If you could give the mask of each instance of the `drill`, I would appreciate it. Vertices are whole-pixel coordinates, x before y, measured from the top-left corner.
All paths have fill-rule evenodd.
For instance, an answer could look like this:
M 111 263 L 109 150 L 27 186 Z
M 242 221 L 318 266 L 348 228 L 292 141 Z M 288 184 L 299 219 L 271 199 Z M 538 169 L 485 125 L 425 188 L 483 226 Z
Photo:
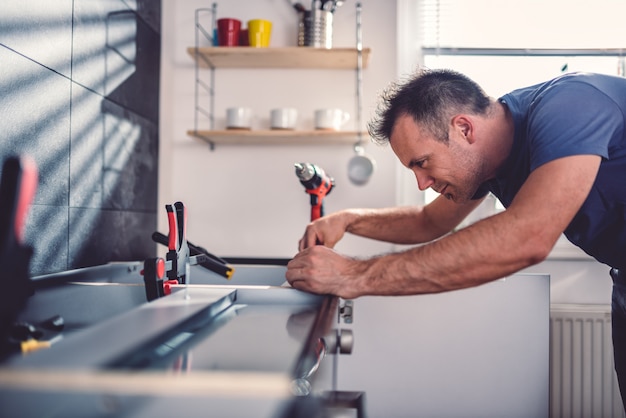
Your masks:
M 311 221 L 318 219 L 324 215 L 323 206 L 323 199 L 331 191 L 335 184 L 335 180 L 326 174 L 325 171 L 318 166 L 310 163 L 295 163 L 295 172 L 300 182 L 305 188 L 306 193 L 310 194 L 311 210 Z

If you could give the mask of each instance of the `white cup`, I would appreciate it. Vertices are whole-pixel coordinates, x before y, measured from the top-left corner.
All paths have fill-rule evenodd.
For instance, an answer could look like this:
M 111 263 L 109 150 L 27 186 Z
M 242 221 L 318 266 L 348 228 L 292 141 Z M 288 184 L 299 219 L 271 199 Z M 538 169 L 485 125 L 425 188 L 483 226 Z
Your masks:
M 340 109 L 330 109 L 320 109 L 315 111 L 314 114 L 315 128 L 322 130 L 340 130 L 343 125 L 350 119 L 350 114 Z
M 270 115 L 270 123 L 271 129 L 295 129 L 297 118 L 297 110 L 293 108 L 279 108 L 271 110 Z
M 226 125 L 228 129 L 250 129 L 251 127 L 252 112 L 250 108 L 242 107 L 227 108 L 227 121 Z

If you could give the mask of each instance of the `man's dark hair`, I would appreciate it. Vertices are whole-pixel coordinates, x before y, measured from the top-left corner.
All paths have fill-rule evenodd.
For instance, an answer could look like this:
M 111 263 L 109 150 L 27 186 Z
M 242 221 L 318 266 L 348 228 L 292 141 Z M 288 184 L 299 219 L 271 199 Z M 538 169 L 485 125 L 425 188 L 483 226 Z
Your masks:
M 396 121 L 401 115 L 408 115 L 427 129 L 440 141 L 447 143 L 450 120 L 453 115 L 465 112 L 477 114 L 485 114 L 490 104 L 490 99 L 478 84 L 464 75 L 453 70 L 441 69 L 422 69 L 405 81 L 401 80 L 393 83 L 383 92 L 375 116 L 368 124 L 368 131 L 371 137 L 378 143 L 385 143 L 389 141 Z

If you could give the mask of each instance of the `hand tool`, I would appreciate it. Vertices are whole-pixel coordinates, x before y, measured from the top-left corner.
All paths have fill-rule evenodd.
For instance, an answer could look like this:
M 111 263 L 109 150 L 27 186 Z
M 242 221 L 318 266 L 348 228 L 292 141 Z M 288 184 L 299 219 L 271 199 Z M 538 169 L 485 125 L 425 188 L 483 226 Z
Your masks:
M 324 216 L 323 201 L 326 195 L 330 193 L 335 184 L 335 180 L 326 174 L 325 171 L 315 164 L 307 163 L 295 163 L 295 172 L 300 182 L 305 188 L 306 193 L 310 194 L 311 214 L 311 222 L 323 216 Z
M 173 205 L 167 204 L 166 209 L 168 217 L 169 236 L 156 232 L 152 233 L 152 239 L 156 242 L 168 246 L 169 250 L 166 254 L 166 261 L 159 257 L 145 259 L 142 273 L 145 285 L 147 301 L 151 301 L 160 297 L 168 295 L 171 291 L 171 286 L 177 284 L 188 284 L 189 280 L 188 274 L 190 265 L 200 265 L 228 279 L 232 276 L 234 269 L 224 260 L 210 253 L 205 249 L 186 241 L 186 208 L 182 202 L 177 202 Z M 167 275 L 167 281 L 163 277 Z
M 190 260 L 193 261 L 194 256 L 205 256 L 197 258 L 197 264 L 222 276 L 230 280 L 234 272 L 234 268 L 221 258 L 207 251 L 205 248 L 195 245 L 189 241 L 187 241 L 190 255 Z M 168 245 L 168 237 L 159 232 L 153 232 L 152 237 L 154 242 L 164 245 Z M 192 261 L 190 264 L 195 265 Z
M 187 280 L 187 269 L 190 262 L 189 257 L 189 248 L 185 238 L 186 222 L 186 208 L 182 202 L 177 202 L 173 205 L 167 203 L 165 206 L 168 218 L 169 235 L 167 239 L 167 245 L 169 250 L 166 254 L 166 261 L 159 257 L 146 259 L 144 262 L 144 268 L 141 273 L 143 276 L 147 300 L 150 301 L 166 295 L 164 283 L 170 284 L 186 284 Z M 164 282 L 164 276 L 168 277 Z
M 167 204 L 166 209 L 168 218 L 169 232 L 168 246 L 169 250 L 166 255 L 166 260 L 171 262 L 171 267 L 167 272 L 167 276 L 169 280 L 178 280 L 180 284 L 185 284 L 186 280 L 186 265 L 189 261 L 189 248 L 186 239 L 186 209 L 182 202 L 177 202 L 173 205 Z
M 29 270 L 30 260 L 34 250 L 24 243 L 24 227 L 28 210 L 36 191 L 38 179 L 37 169 L 34 161 L 26 157 L 13 156 L 8 158 L 3 165 L 0 188 L 0 281 L 2 288 L 0 295 L 0 357 L 3 353 L 7 334 L 16 318 L 25 305 L 28 299 L 34 292 Z
M 156 257 L 147 259 L 144 262 L 144 267 L 141 273 L 144 279 L 146 296 L 147 300 L 151 301 L 159 298 L 165 296 L 163 278 L 165 275 L 165 270 L 166 268 L 164 258 Z

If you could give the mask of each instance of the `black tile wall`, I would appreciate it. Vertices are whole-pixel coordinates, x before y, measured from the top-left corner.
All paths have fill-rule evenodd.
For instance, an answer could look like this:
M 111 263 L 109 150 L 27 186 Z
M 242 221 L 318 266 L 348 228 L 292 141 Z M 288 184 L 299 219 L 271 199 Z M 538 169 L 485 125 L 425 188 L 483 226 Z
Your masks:
M 25 240 L 36 249 L 31 265 L 31 274 L 36 275 L 101 264 L 112 261 L 141 260 L 156 254 L 156 245 L 149 239 L 157 226 L 158 124 L 160 41 L 160 0 L 1 0 L 0 5 L 0 141 L 0 163 L 9 155 L 26 154 L 35 159 L 39 170 L 39 187 L 27 221 Z

